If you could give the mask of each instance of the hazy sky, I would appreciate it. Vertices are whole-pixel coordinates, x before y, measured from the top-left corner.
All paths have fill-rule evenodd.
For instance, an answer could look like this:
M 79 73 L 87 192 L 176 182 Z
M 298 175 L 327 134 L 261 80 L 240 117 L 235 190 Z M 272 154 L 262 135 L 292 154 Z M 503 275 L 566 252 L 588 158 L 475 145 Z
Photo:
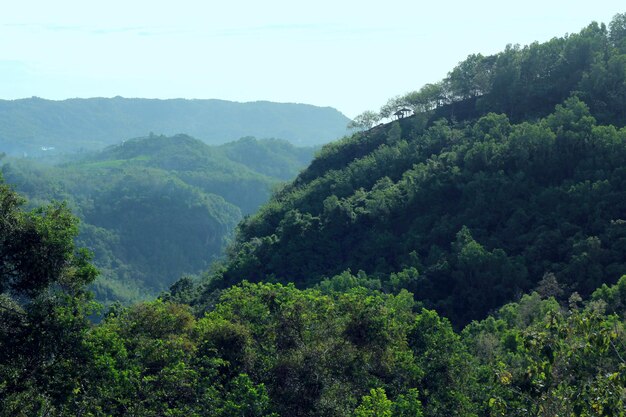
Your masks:
M 615 14 L 626 12 L 625 1 L 556 0 L 492 1 L 483 0 L 439 1 L 398 0 L 385 2 L 327 0 L 305 1 L 266 1 L 160 0 L 52 1 L 0 0 L 0 99 L 10 99 L 36 96 L 52 99 L 101 96 L 164 98 L 215 98 L 239 101 L 268 100 L 282 102 L 296 102 L 335 107 L 350 117 L 368 109 L 376 110 L 391 97 L 439 80 L 470 53 L 490 54 L 502 50 L 507 43 L 527 44 L 578 31 L 592 21 L 608 23 Z

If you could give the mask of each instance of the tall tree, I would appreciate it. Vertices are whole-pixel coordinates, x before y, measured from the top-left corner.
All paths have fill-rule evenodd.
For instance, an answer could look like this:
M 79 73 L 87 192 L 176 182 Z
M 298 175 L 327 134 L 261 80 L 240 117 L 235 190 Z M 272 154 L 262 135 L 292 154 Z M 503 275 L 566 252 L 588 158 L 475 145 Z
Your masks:
M 89 253 L 74 248 L 74 239 L 78 231 L 77 220 L 63 204 L 54 204 L 28 212 L 21 209 L 25 201 L 4 183 L 0 183 L 0 399 L 0 415 L 45 415 L 67 403 L 81 386 L 80 377 L 81 369 L 74 364 L 85 362 L 85 352 L 82 345 L 82 335 L 88 327 L 87 317 L 91 312 L 90 294 L 85 290 L 85 285 L 93 281 L 98 273 L 89 262 Z

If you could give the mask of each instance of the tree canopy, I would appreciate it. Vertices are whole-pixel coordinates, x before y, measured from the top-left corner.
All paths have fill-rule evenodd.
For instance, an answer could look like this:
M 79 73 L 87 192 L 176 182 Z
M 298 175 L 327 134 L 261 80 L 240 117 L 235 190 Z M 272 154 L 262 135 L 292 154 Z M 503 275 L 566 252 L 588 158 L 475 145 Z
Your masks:
M 626 134 L 622 102 L 624 15 L 617 15 L 608 28 L 594 23 L 579 33 L 522 48 L 513 46 L 492 57 L 473 55 L 451 72 L 446 82 L 428 85 L 409 98 L 420 107 L 414 116 L 366 129 L 324 147 L 295 181 L 276 189 L 270 201 L 240 223 L 224 260 L 213 264 L 201 277 L 183 276 L 157 298 L 127 306 L 112 304 L 93 322 L 99 308 L 88 289 L 98 273 L 86 250 L 80 248 L 79 222 L 70 207 L 88 222 L 87 231 L 102 240 L 125 240 L 131 248 L 147 240 L 150 253 L 164 254 L 160 231 L 180 230 L 187 240 L 172 235 L 169 250 L 182 257 L 202 250 L 207 230 L 229 224 L 229 196 L 215 197 L 208 190 L 242 164 L 241 183 L 287 172 L 300 155 L 279 142 L 260 145 L 250 137 L 217 150 L 204 148 L 188 136 L 140 138 L 62 167 L 37 171 L 6 164 L 3 171 L 40 198 L 33 209 L 0 177 L 0 416 L 318 417 L 365 417 L 626 416 Z M 49 202 L 52 196 L 70 195 L 69 190 L 82 190 L 68 203 Z M 124 228 L 107 235 L 106 227 L 121 217 Z M 386 110 L 409 100 L 401 96 L 390 100 Z M 146 256 L 154 271 L 167 267 Z M 258 162 L 268 156 L 272 167 Z M 183 213 L 167 217 L 162 210 Z
M 269 199 L 272 189 L 287 179 L 292 179 L 313 156 L 314 148 L 298 148 L 282 140 L 260 140 L 250 137 L 219 146 L 212 147 L 186 135 L 170 137 L 153 135 L 147 137 L 132 139 L 100 151 L 51 166 L 28 159 L 7 159 L 1 168 L 6 179 L 29 198 L 29 206 L 34 207 L 56 200 L 64 200 L 82 220 L 77 243 L 92 250 L 95 255 L 94 261 L 102 273 L 94 285 L 97 299 L 108 303 L 118 301 L 126 303 L 156 296 L 184 274 L 199 273 L 220 256 L 238 221 Z

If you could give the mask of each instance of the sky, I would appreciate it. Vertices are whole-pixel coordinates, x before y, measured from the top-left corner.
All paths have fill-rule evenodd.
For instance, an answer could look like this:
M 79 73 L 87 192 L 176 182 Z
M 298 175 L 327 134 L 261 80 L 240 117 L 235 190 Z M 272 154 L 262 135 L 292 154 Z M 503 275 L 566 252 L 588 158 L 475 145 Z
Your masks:
M 351 118 L 365 110 L 377 110 L 391 97 L 418 89 L 426 83 L 439 81 L 459 62 L 472 53 L 492 54 L 501 51 L 508 44 L 524 45 L 579 31 L 593 21 L 608 23 L 616 13 L 626 13 L 625 1 L 527 0 L 514 2 L 485 0 L 443 1 L 398 0 L 389 2 L 326 0 L 284 1 L 144 0 L 77 1 L 73 0 L 0 0 L 0 99 L 16 99 L 34 96 L 57 100 L 77 97 L 212 98 L 245 102 L 261 100 L 303 103 L 334 107 Z

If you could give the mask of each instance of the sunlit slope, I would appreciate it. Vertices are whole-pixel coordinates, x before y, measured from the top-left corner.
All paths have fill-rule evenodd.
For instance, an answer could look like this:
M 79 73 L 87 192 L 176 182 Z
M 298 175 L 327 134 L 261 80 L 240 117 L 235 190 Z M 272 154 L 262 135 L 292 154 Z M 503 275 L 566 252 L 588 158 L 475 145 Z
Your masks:
M 442 102 L 420 107 L 417 98 L 424 99 L 425 90 L 390 100 L 386 106 L 413 106 L 416 115 L 368 129 L 324 147 L 308 168 L 255 214 L 241 223 L 237 238 L 222 269 L 203 284 L 205 293 L 243 280 L 292 282 L 301 287 L 310 287 L 350 269 L 363 283 L 389 291 L 407 288 L 428 306 L 459 323 L 484 316 L 490 311 L 534 288 L 541 279 L 552 274 L 570 293 L 576 291 L 585 296 L 604 282 L 613 282 L 626 272 L 626 170 L 626 131 L 623 127 L 626 90 L 626 53 L 617 17 L 610 30 L 594 23 L 579 33 L 522 48 L 511 48 L 490 58 L 472 56 L 452 71 L 439 87 L 460 88 L 468 63 L 479 62 L 468 82 L 486 79 L 484 90 L 470 88 L 465 96 L 459 91 Z M 546 66 L 528 67 L 532 61 L 552 50 L 560 51 L 570 58 L 570 71 L 553 72 Z M 525 100 L 509 101 L 517 90 L 532 87 Z M 532 105 L 548 97 L 553 110 Z M 508 70 L 514 83 L 506 84 L 502 80 Z

